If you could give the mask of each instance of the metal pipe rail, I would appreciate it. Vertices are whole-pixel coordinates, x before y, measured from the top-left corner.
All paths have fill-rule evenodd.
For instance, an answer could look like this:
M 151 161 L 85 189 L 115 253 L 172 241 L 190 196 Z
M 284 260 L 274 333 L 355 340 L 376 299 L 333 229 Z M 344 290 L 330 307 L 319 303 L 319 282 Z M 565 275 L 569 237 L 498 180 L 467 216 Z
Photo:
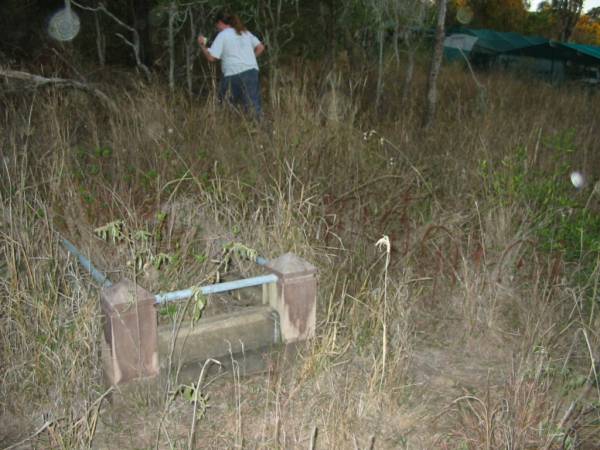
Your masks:
M 204 286 L 196 288 L 190 288 L 182 290 L 159 294 L 155 295 L 157 305 L 158 304 L 163 304 L 168 302 L 181 300 L 192 297 L 197 291 L 205 295 L 219 293 L 243 288 L 278 282 L 278 277 L 274 274 L 269 274 L 260 276 L 226 282 Z
M 100 271 L 94 267 L 90 260 L 85 257 L 74 245 L 67 240 L 61 237 L 62 243 L 66 249 L 78 259 L 80 263 L 90 274 L 95 281 L 102 287 L 100 288 L 112 286 L 112 283 L 105 274 Z
M 278 277 L 273 274 L 269 274 L 260 276 L 221 283 L 164 293 L 155 295 L 156 303 L 163 304 L 174 301 L 177 301 L 192 297 L 195 293 L 199 292 L 205 295 L 235 290 L 247 287 L 257 286 L 265 284 L 273 283 L 278 281 Z M 104 273 L 98 270 L 74 245 L 64 238 L 61 238 L 62 243 L 70 253 L 76 256 L 82 266 L 89 272 L 92 277 L 102 288 L 109 287 L 113 284 Z M 254 261 L 263 267 L 269 261 L 260 256 Z

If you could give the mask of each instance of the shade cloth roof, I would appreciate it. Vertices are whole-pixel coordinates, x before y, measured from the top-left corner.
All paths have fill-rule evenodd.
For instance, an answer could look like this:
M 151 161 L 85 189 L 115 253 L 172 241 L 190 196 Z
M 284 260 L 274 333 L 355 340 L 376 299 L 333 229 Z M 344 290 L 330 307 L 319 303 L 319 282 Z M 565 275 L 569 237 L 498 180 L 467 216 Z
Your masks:
M 588 64 L 600 64 L 600 47 L 596 46 L 570 43 L 564 43 L 537 36 L 527 36 L 512 32 L 502 32 L 486 29 L 472 29 L 462 27 L 450 30 L 449 34 L 460 34 L 473 36 L 477 38 L 472 50 L 474 52 L 492 55 L 505 53 L 522 55 L 540 58 L 572 60 L 577 63 Z

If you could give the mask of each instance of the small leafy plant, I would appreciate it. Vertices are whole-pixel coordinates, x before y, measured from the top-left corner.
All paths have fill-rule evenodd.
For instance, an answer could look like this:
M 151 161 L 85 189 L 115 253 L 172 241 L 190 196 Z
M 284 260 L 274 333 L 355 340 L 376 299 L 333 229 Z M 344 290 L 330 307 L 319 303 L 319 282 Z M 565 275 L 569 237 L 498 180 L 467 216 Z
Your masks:
M 132 267 L 137 271 L 143 270 L 149 266 L 153 266 L 157 271 L 166 266 L 172 264 L 176 261 L 176 255 L 171 255 L 157 250 L 161 239 L 161 229 L 165 220 L 165 216 L 159 216 L 159 221 L 154 233 L 141 229 L 133 230 L 129 230 L 127 226 L 123 220 L 116 220 L 96 228 L 93 232 L 102 240 L 108 242 L 112 242 L 113 245 L 122 244 L 127 246 L 131 257 L 127 264 Z
M 526 148 L 520 148 L 494 166 L 487 161 L 481 161 L 480 166 L 487 195 L 494 199 L 496 204 L 505 205 L 520 205 L 524 211 L 529 211 L 527 219 L 536 239 L 537 248 L 549 254 L 558 256 L 573 269 L 565 272 L 570 278 L 571 284 L 578 287 L 586 301 L 588 318 L 592 321 L 598 300 L 592 280 L 600 258 L 600 214 L 590 209 L 589 199 L 595 194 L 595 187 L 589 195 L 585 188 L 578 192 L 570 182 L 570 173 L 573 169 L 569 161 L 573 159 L 577 149 L 573 142 L 574 134 L 568 130 L 545 140 L 544 144 L 551 151 L 545 167 L 537 167 L 529 160 Z
M 525 148 L 520 148 L 512 154 L 506 157 L 495 167 L 487 161 L 480 161 L 480 171 L 484 179 L 488 194 L 497 199 L 500 205 L 519 204 L 531 211 L 530 220 L 541 248 L 548 252 L 559 252 L 567 262 L 578 263 L 585 268 L 584 272 L 590 274 L 600 253 L 600 215 L 590 209 L 583 192 L 577 193 L 569 181 L 570 165 L 569 160 L 576 151 L 573 142 L 573 133 L 568 130 L 546 140 L 546 145 L 550 148 L 551 154 L 549 168 L 544 169 L 532 167 Z

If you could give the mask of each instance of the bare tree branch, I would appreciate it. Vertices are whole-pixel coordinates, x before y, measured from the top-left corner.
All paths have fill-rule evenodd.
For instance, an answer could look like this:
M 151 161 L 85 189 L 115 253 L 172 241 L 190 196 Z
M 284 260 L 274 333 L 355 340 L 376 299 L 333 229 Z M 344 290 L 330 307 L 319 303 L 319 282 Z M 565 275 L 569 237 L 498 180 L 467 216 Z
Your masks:
M 99 11 L 105 14 L 121 27 L 126 29 L 131 33 L 133 41 L 127 40 L 120 32 L 115 34 L 120 38 L 129 46 L 133 49 L 137 67 L 143 72 L 148 79 L 151 77 L 150 69 L 141 61 L 140 52 L 140 39 L 138 31 L 133 27 L 127 24 L 120 19 L 107 9 L 103 3 L 99 3 L 99 7 L 91 7 L 83 5 L 73 0 L 70 0 L 74 5 L 83 10 L 90 11 L 95 13 Z

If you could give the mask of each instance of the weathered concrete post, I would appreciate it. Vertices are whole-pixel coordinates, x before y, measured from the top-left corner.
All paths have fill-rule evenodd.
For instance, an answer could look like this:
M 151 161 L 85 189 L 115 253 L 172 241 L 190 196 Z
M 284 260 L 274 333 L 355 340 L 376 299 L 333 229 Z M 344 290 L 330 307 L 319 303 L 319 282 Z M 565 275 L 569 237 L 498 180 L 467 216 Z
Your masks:
M 316 277 L 317 269 L 305 260 L 291 253 L 287 253 L 270 262 L 264 267 L 276 274 L 279 278 L 278 282 L 263 286 L 263 303 L 267 303 L 278 312 L 280 321 L 281 339 L 285 344 L 308 339 L 315 336 L 316 309 L 317 281 Z
M 129 280 L 125 279 L 101 291 L 101 308 L 103 313 L 104 327 L 104 342 L 102 359 L 106 376 L 112 385 L 123 383 L 136 379 L 158 375 L 160 369 L 159 364 L 157 334 L 157 313 L 154 306 L 155 298 L 152 294 Z

